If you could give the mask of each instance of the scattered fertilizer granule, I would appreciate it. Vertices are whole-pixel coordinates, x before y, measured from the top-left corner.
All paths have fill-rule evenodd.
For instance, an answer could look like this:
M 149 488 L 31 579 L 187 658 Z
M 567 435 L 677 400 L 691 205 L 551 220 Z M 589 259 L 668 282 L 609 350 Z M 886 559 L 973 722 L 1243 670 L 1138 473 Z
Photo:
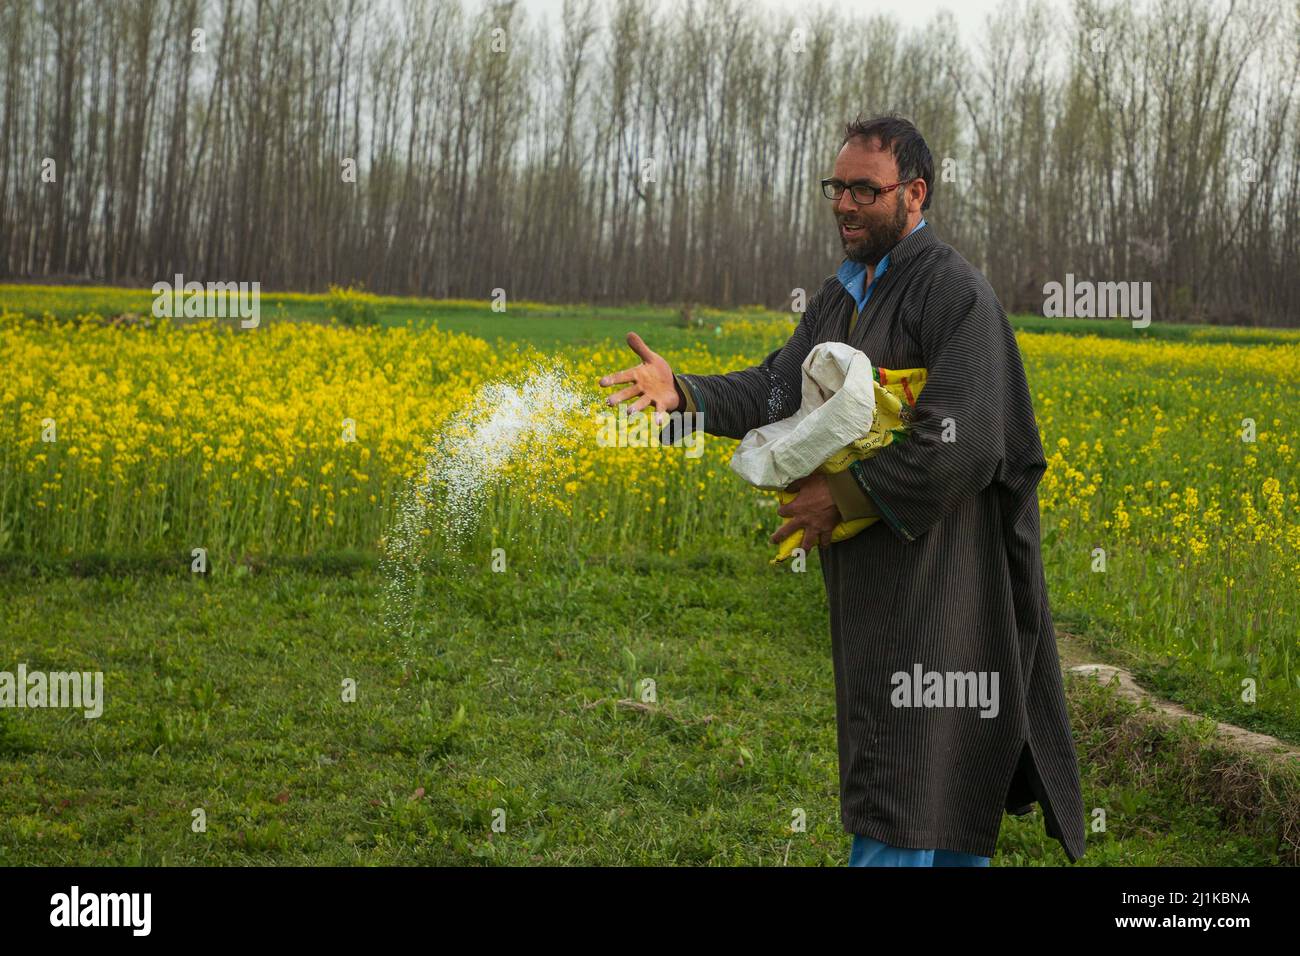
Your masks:
M 593 402 L 596 395 L 558 367 L 535 367 L 520 383 L 496 382 L 482 385 L 469 406 L 451 418 L 427 445 L 423 473 L 405 490 L 398 502 L 396 520 L 384 540 L 381 573 L 385 580 L 384 625 L 390 629 L 405 630 L 409 622 L 427 540 L 435 535 L 456 551 L 474 532 L 489 495 L 523 453 L 547 446 L 568 425 L 571 413 Z M 511 472 L 512 491 L 517 478 L 532 483 L 538 480 L 535 469 L 530 469 L 527 477 Z

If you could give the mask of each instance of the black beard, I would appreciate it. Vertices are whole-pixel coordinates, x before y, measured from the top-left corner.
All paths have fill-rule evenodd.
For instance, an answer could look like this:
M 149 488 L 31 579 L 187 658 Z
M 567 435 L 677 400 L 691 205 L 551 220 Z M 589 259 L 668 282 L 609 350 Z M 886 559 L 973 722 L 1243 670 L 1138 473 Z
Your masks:
M 864 237 L 846 246 L 845 253 L 850 260 L 874 266 L 903 238 L 907 217 L 906 206 L 899 201 L 893 220 L 878 221 L 872 218 L 863 218 Z

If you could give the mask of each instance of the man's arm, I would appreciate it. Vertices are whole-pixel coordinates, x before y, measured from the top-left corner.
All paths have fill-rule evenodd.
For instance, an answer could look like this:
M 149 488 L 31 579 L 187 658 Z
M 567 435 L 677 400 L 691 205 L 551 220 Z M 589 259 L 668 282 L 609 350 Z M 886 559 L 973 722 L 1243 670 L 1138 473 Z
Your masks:
M 808 307 L 787 343 L 769 354 L 759 365 L 746 369 L 715 375 L 674 375 L 679 395 L 679 411 L 702 413 L 704 430 L 711 434 L 739 439 L 753 429 L 793 415 L 799 409 L 801 394 L 801 366 L 811 349 L 825 289 L 824 285 L 809 301 Z
M 912 542 L 963 502 L 997 480 L 1017 490 L 1032 486 L 1042 471 L 1042 454 L 1022 360 L 1011 326 L 987 283 L 964 269 L 943 269 L 928 291 L 918 334 L 928 376 L 906 436 L 890 445 L 874 457 L 851 463 L 848 472 L 875 505 L 896 536 Z M 1018 462 L 1014 470 L 1007 467 L 1009 458 Z

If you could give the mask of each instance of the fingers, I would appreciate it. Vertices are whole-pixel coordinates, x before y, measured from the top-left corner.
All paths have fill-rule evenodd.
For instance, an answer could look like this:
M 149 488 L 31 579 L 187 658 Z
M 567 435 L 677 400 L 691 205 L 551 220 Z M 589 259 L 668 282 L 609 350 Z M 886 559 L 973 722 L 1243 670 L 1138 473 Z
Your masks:
M 621 402 L 641 394 L 641 386 L 634 384 L 607 397 L 606 404 L 610 406 L 616 406 Z
M 782 525 L 769 539 L 770 543 L 779 544 L 802 527 L 798 522 L 790 521 Z
M 658 403 L 646 396 L 641 399 L 629 408 L 629 415 L 636 414 L 646 407 L 653 404 L 655 410 L 653 411 L 652 420 L 656 427 L 662 427 L 669 419 L 668 413 L 659 409 Z
M 638 413 L 654 401 L 649 395 L 643 395 L 639 399 L 630 406 L 628 410 L 629 415 Z
M 648 363 L 656 357 L 654 352 L 648 347 L 637 333 L 633 332 L 629 332 L 627 336 L 627 343 L 638 356 L 644 361 Z
M 599 380 L 599 385 L 604 387 L 636 381 L 636 368 L 630 368 L 605 376 Z
M 827 548 L 832 544 L 832 530 L 818 531 L 794 521 L 790 521 L 784 524 L 769 540 L 771 544 L 779 544 L 791 535 L 802 530 L 802 538 L 799 546 L 808 554 L 814 547 Z

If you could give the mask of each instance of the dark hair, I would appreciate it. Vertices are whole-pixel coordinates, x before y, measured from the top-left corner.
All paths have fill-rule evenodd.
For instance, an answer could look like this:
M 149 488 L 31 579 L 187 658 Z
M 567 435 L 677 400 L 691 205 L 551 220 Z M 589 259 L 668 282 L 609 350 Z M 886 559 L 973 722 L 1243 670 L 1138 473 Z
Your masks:
M 891 113 L 864 120 L 860 117 L 853 122 L 846 125 L 842 146 L 855 137 L 878 140 L 881 149 L 889 149 L 894 157 L 902 179 L 922 178 L 926 184 L 926 196 L 922 204 L 922 211 L 930 206 L 933 188 L 933 159 L 929 148 L 919 131 L 910 121 L 896 114 Z

